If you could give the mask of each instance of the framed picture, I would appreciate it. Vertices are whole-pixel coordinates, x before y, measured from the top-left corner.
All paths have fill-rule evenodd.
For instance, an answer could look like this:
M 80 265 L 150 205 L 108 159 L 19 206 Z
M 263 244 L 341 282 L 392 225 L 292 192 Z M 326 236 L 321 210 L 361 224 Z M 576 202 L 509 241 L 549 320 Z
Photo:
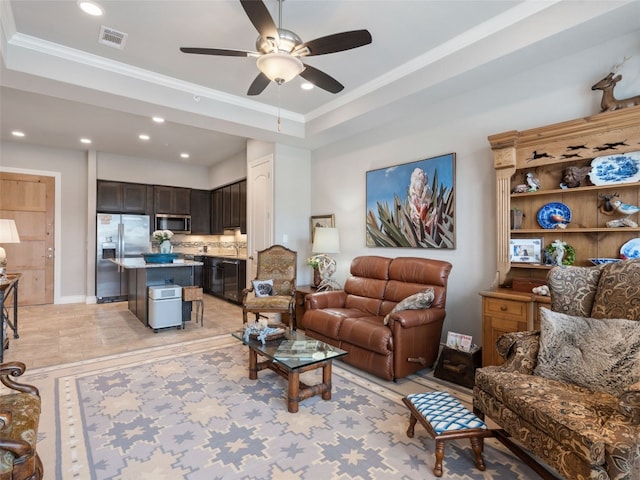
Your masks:
M 440 156 L 366 172 L 366 247 L 397 247 L 451 249 L 455 248 L 455 152 Z
M 542 254 L 542 238 L 519 238 L 510 240 L 510 262 L 535 263 L 543 263 Z
M 315 228 L 320 227 L 327 228 L 325 227 L 334 228 L 335 226 L 335 217 L 333 213 L 329 215 L 325 215 L 311 216 L 310 219 L 310 230 L 311 244 L 314 240 Z

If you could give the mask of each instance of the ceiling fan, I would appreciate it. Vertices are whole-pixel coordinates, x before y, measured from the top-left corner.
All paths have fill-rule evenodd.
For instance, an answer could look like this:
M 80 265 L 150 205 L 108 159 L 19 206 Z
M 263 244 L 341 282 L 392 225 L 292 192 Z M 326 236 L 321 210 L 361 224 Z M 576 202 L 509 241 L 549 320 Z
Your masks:
M 338 33 L 303 42 L 297 34 L 276 25 L 262 0 L 240 0 L 242 7 L 259 34 L 256 44 L 257 52 L 250 51 L 208 48 L 186 47 L 179 48 L 184 53 L 225 56 L 256 57 L 257 66 L 260 72 L 249 88 L 247 95 L 260 95 L 272 80 L 279 85 L 287 82 L 299 75 L 309 82 L 327 91 L 335 94 L 343 90 L 344 86 L 329 75 L 301 61 L 301 57 L 328 54 L 347 50 L 370 44 L 372 40 L 371 34 L 366 30 L 357 30 Z M 282 0 L 278 0 L 279 10 L 279 23 L 282 18 Z

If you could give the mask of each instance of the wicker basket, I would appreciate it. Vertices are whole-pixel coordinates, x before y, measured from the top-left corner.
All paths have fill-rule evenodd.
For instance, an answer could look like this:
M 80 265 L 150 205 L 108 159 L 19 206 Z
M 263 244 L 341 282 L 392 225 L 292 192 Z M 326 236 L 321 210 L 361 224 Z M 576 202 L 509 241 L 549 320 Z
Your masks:
M 196 286 L 182 286 L 182 295 L 183 301 L 188 301 L 203 300 L 203 291 L 202 287 Z

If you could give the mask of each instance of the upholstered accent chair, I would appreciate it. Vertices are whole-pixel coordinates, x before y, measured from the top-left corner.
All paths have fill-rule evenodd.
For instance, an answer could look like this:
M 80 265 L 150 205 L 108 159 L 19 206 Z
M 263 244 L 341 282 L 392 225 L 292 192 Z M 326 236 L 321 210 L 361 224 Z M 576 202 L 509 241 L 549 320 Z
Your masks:
M 26 368 L 25 364 L 20 362 L 9 362 L 0 365 L 0 382 L 15 393 L 8 393 L 4 390 L 0 395 L 0 480 L 40 480 L 43 476 L 43 466 L 36 450 L 41 403 L 38 389 L 34 386 L 18 383 L 11 377 L 17 377 L 23 374 Z
M 541 310 L 541 330 L 506 334 L 499 338 L 497 348 L 506 361 L 503 365 L 477 369 L 474 390 L 474 412 L 483 419 L 485 414 L 500 425 L 503 442 L 514 449 L 523 446 L 527 453 L 532 453 L 566 479 L 631 480 L 640 478 L 640 321 L 640 260 L 626 260 L 621 262 L 593 267 L 555 267 L 549 271 L 547 282 L 551 293 L 551 310 Z
M 274 245 L 266 249 L 258 252 L 256 277 L 252 282 L 250 287 L 243 290 L 242 304 L 243 308 L 243 323 L 247 323 L 247 313 L 254 313 L 257 322 L 261 313 L 279 313 L 283 315 L 283 320 L 292 328 L 296 328 L 295 315 L 295 302 L 297 259 L 297 253 L 281 245 Z

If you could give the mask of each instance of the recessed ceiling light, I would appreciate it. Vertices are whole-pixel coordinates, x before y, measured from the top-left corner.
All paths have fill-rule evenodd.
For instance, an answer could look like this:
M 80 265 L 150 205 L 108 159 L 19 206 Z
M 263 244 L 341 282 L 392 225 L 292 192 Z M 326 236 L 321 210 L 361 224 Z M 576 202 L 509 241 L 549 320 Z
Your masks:
M 180 157 L 186 159 L 190 157 L 191 156 L 187 153 L 182 153 L 181 152 Z
M 146 134 L 140 134 L 139 137 L 139 139 L 144 140 L 145 140 L 145 141 L 150 139 L 150 136 Z
M 92 143 L 91 139 L 87 138 L 81 138 L 80 141 L 81 143 L 86 144 L 90 144 Z
M 101 16 L 103 13 L 103 9 L 100 5 L 95 2 L 88 0 L 78 0 L 77 4 L 84 12 L 90 15 L 95 16 Z
M 301 88 L 305 90 L 310 90 L 314 88 L 314 86 L 312 83 L 308 82 L 304 82 L 301 84 Z
M 155 117 L 152 117 L 152 120 L 157 123 L 164 123 L 165 121 L 165 119 L 161 117 L 157 116 L 153 116 Z
M 24 137 L 25 135 L 25 133 L 21 131 L 15 130 L 11 132 L 13 136 L 20 137 Z

